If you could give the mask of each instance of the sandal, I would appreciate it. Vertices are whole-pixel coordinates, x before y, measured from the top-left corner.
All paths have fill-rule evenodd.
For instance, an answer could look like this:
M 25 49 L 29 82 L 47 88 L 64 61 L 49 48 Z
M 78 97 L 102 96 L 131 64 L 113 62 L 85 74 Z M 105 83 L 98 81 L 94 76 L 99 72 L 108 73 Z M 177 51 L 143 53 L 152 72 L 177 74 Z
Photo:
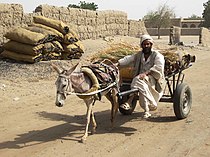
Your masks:
M 143 118 L 147 119 L 147 118 L 151 117 L 151 114 L 149 112 L 145 112 Z
M 123 103 L 125 104 L 120 105 L 120 109 L 121 108 L 125 110 L 129 110 L 131 108 L 129 104 L 127 103 Z

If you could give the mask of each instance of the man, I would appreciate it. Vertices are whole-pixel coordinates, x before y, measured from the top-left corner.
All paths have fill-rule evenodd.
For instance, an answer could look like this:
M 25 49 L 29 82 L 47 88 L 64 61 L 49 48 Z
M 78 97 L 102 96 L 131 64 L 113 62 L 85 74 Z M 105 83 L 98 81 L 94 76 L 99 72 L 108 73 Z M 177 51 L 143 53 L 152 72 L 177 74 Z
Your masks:
M 174 45 L 174 27 L 172 26 L 171 25 L 170 30 L 169 41 L 169 45 Z
M 140 45 L 142 47 L 142 51 L 132 55 L 126 56 L 118 61 L 118 64 L 119 68 L 123 67 L 132 66 L 134 70 L 134 77 L 131 84 L 131 89 L 136 88 L 140 89 L 139 90 L 139 101 L 140 105 L 144 110 L 144 118 L 148 118 L 152 115 L 148 111 L 153 111 L 157 109 L 157 103 L 160 99 L 163 93 L 163 89 L 165 84 L 164 71 L 164 65 L 165 63 L 164 56 L 158 52 L 153 50 L 152 47 L 154 42 L 150 35 L 142 35 Z M 119 107 L 121 107 L 125 109 L 129 109 L 134 95 L 131 95 L 128 101 L 124 104 Z

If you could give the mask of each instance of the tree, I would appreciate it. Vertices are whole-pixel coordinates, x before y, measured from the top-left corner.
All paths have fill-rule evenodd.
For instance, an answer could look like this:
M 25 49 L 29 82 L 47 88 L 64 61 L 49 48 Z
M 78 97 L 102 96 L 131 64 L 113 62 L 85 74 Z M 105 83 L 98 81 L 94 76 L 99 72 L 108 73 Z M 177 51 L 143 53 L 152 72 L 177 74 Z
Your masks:
M 201 20 L 203 18 L 194 14 L 193 14 L 189 17 L 188 18 L 188 19 L 195 20 Z
M 210 26 L 210 0 L 207 1 L 209 2 L 203 3 L 204 9 L 204 10 L 202 14 L 204 20 L 203 25 L 204 27 L 209 28 Z
M 73 4 L 69 4 L 68 7 L 71 8 L 80 8 L 80 6 Z
M 173 9 L 171 9 L 168 5 L 164 4 L 165 5 L 160 5 L 156 11 L 149 11 L 143 18 L 144 21 L 149 25 L 154 28 L 157 28 L 158 30 L 158 39 L 160 39 L 160 28 L 163 28 L 170 27 L 171 23 L 171 18 L 174 18 L 175 16 Z
M 98 5 L 97 5 L 93 2 L 91 3 L 87 2 L 87 3 L 84 1 L 80 1 L 79 4 L 80 5 L 70 4 L 67 6 L 71 8 L 76 8 L 87 9 L 95 11 L 98 9 Z

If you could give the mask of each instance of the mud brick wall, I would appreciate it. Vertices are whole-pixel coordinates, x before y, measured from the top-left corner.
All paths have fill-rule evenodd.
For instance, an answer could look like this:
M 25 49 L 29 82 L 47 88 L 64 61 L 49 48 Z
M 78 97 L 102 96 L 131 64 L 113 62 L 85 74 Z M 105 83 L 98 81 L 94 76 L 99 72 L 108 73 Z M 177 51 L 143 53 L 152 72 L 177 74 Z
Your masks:
M 4 43 L 8 40 L 2 36 L 11 28 L 18 26 L 23 27 L 28 25 L 32 23 L 34 15 L 42 15 L 49 18 L 60 20 L 69 25 L 79 36 L 80 40 L 89 39 L 94 39 L 108 36 L 123 35 L 123 36 L 127 35 L 135 37 L 139 37 L 142 33 L 147 33 L 143 21 L 127 20 L 127 13 L 120 11 L 109 10 L 105 11 L 95 11 L 80 9 L 73 8 L 61 7 L 46 5 L 40 5 L 36 7 L 33 13 L 24 13 L 22 5 L 18 4 L 8 4 L 0 3 L 0 44 Z
M 210 47 L 210 30 L 206 28 L 202 27 L 201 26 L 200 34 L 199 43 L 203 46 L 205 46 Z
M 10 28 L 14 26 L 22 26 L 23 10 L 23 9 L 22 5 L 16 4 L 10 4 L 12 5 L 6 4 L 1 4 L 0 2 L 0 43 L 1 43 L 6 40 L 3 36 L 6 31 L 7 31 L 9 27 Z
M 147 34 L 147 31 L 145 25 L 143 21 L 129 20 L 128 21 L 128 36 L 139 37 L 143 34 Z
M 46 5 L 39 5 L 35 10 L 35 12 L 39 12 L 42 15 L 49 18 L 60 20 L 64 22 L 73 27 L 80 37 L 80 39 L 85 39 L 102 37 L 106 36 L 119 35 L 127 35 L 128 31 L 127 14 L 123 12 L 117 11 L 93 11 L 81 9 L 72 8 L 58 7 Z

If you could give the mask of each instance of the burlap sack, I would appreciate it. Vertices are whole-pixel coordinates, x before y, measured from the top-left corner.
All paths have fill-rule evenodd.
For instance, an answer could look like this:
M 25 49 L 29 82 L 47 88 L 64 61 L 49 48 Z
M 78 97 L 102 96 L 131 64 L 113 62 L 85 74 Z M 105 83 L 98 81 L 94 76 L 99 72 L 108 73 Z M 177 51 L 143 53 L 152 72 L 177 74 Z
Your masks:
M 65 60 L 78 59 L 82 56 L 82 53 L 75 52 L 77 53 L 74 52 L 70 53 L 62 52 L 61 57 L 61 59 Z
M 84 47 L 80 41 L 78 41 L 72 44 L 70 44 L 66 45 L 68 44 L 63 44 L 64 52 L 71 54 L 78 53 L 84 53 Z
M 69 27 L 61 21 L 47 18 L 43 16 L 34 16 L 33 19 L 35 23 L 37 23 L 42 24 L 55 29 L 64 34 L 67 34 L 69 31 Z
M 72 57 L 70 57 L 74 55 L 72 51 L 72 53 L 68 53 L 64 51 L 63 53 L 62 51 L 61 58 L 63 60 L 68 60 L 72 59 Z
M 16 27 L 5 34 L 5 37 L 12 40 L 22 43 L 33 45 L 37 45 L 41 43 L 45 37 L 46 36 L 40 33 L 33 32 L 26 29 L 20 27 Z
M 43 54 L 43 58 L 42 59 L 43 61 L 56 60 L 60 60 L 61 58 L 61 54 L 53 52 L 48 52 L 50 53 Z
M 41 54 L 34 56 L 23 54 L 12 52 L 13 51 L 4 50 L 1 54 L 3 57 L 16 60 L 17 61 L 21 61 L 29 63 L 33 63 L 38 62 L 42 60 L 42 56 Z
M 76 31 L 76 25 L 70 24 L 69 25 L 69 32 L 66 34 L 71 33 L 75 38 L 79 39 L 78 33 L 76 33 L 75 29 Z
M 78 48 L 78 52 L 83 53 L 85 52 L 85 50 L 84 46 L 81 41 L 78 41 L 74 43 L 77 47 Z
M 70 54 L 74 54 L 76 49 L 77 49 L 77 46 L 74 44 L 68 44 L 70 45 L 63 44 L 64 52 Z
M 63 43 L 68 44 L 73 44 L 73 43 L 78 41 L 79 40 L 74 34 L 70 33 L 69 33 L 64 36 L 64 40 Z
M 51 32 L 53 32 L 53 34 L 55 34 L 62 39 L 64 39 L 64 35 L 62 33 L 55 29 L 44 25 L 42 24 L 41 24 L 34 23 L 29 26 L 32 27 L 30 26 L 34 27 L 37 27 L 42 29 L 47 30 Z
M 40 44 L 36 46 L 31 45 L 27 44 L 20 43 L 15 41 L 9 40 L 11 41 L 9 41 L 3 45 L 4 49 L 18 53 L 29 55 L 35 56 L 41 53 L 42 53 L 44 46 L 44 44 Z
M 35 26 L 29 25 L 31 26 L 25 27 L 24 28 L 33 32 L 41 33 L 42 34 L 47 35 L 49 34 L 54 35 L 58 35 L 52 31 L 42 28 Z
M 57 41 L 51 41 L 53 42 L 48 42 L 44 44 L 43 51 L 43 53 L 48 53 L 52 52 L 60 54 L 63 50 L 64 52 L 64 50 L 61 44 Z

